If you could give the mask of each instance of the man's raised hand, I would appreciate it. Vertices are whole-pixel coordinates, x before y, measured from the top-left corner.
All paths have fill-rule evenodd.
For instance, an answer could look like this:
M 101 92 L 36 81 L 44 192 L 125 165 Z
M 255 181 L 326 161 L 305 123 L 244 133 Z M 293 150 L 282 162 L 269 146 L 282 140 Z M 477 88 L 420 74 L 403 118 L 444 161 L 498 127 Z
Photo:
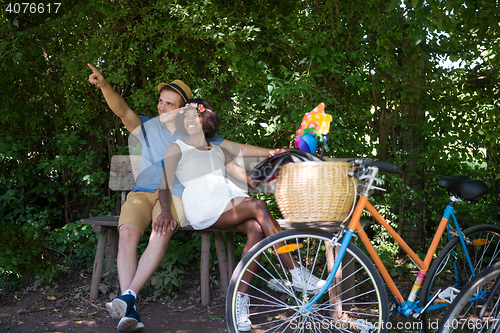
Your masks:
M 88 64 L 89 68 L 94 72 L 89 76 L 89 79 L 88 79 L 90 83 L 95 85 L 101 88 L 105 86 L 107 83 L 103 76 L 95 67 L 90 64 Z

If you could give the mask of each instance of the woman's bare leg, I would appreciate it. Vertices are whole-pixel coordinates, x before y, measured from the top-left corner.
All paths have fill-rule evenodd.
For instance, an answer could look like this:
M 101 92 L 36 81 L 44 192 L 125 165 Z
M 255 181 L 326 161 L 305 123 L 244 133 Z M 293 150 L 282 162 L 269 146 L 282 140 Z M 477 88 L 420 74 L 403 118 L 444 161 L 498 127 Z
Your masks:
M 265 202 L 261 200 L 252 198 L 246 198 L 231 209 L 223 213 L 213 227 L 224 229 L 235 229 L 244 233 L 248 236 L 243 255 L 263 237 L 256 237 L 247 233 L 257 232 L 255 226 L 254 222 L 248 223 L 250 221 L 256 221 L 262 233 L 267 237 L 280 231 L 281 228 L 270 212 Z M 239 285 L 238 291 L 246 293 L 253 278 L 252 272 L 256 272 L 258 265 L 254 262 L 248 267 L 251 272 L 247 271 L 244 275 L 243 280 L 248 283 Z M 289 254 L 279 254 L 283 263 L 288 269 L 292 269 L 296 266 Z
M 235 227 L 236 230 L 242 233 L 247 235 L 247 241 L 244 248 L 242 253 L 242 257 L 257 243 L 265 237 L 265 236 L 257 220 L 253 219 L 245 222 Z M 258 264 L 254 261 L 249 265 L 248 269 L 243 276 L 243 280 L 249 283 L 252 282 L 253 274 L 248 271 L 255 272 L 258 268 Z M 250 286 L 244 283 L 239 286 L 238 291 L 246 294 Z M 256 259 L 260 262 L 260 257 Z
M 270 212 L 265 202 L 261 200 L 247 197 L 233 207 L 222 214 L 214 226 L 221 229 L 230 229 L 237 228 L 237 226 L 242 224 L 246 221 L 254 219 L 258 222 L 263 232 L 266 237 L 278 232 L 281 231 L 281 228 Z

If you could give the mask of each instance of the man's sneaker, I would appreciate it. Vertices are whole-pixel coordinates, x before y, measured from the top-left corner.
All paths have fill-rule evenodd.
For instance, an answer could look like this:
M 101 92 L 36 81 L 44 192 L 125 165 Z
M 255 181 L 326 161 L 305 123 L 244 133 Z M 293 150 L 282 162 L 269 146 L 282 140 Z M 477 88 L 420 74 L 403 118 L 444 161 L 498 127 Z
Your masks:
M 249 295 L 238 292 L 236 300 L 236 311 L 237 326 L 239 331 L 245 332 L 251 330 L 252 324 L 249 318 L 250 312 L 249 314 L 250 300 Z
M 106 303 L 106 308 L 108 309 L 110 316 L 114 319 L 120 319 L 128 315 L 134 305 L 135 301 L 135 297 L 130 294 L 126 294 L 118 297 L 114 299 L 110 302 Z
M 296 267 L 290 271 L 292 278 L 292 282 L 295 289 L 300 292 L 305 292 L 309 294 L 315 294 L 319 292 L 321 288 L 325 285 L 326 281 L 318 278 L 311 273 L 306 267 L 300 266 L 301 267 Z
M 288 294 L 293 293 L 291 289 L 293 285 L 292 282 L 289 281 L 285 279 L 272 279 L 268 281 L 268 287 L 272 290 L 277 291 L 282 293 L 286 293 Z
M 118 331 L 123 332 L 136 332 L 140 331 L 144 328 L 144 324 L 142 323 L 139 315 L 135 309 L 132 309 L 128 314 L 128 315 L 122 318 L 119 322 L 117 326 Z

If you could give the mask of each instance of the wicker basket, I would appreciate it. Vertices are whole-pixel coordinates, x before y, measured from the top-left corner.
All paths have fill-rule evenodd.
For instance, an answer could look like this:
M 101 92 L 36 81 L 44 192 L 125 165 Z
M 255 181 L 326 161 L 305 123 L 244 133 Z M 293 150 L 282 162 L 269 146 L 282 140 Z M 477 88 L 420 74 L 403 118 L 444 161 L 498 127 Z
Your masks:
M 281 167 L 277 176 L 275 190 L 275 197 L 278 205 L 284 217 L 287 222 L 339 221 L 343 221 L 348 216 L 354 199 L 356 182 L 348 174 L 352 164 L 345 162 L 302 162 L 300 163 L 289 163 Z

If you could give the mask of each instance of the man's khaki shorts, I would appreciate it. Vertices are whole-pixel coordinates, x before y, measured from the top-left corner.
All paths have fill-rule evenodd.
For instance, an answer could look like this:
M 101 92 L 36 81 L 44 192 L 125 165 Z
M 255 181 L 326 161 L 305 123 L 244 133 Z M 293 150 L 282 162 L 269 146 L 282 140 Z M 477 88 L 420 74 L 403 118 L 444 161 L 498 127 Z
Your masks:
M 119 220 L 118 231 L 123 224 L 132 224 L 138 226 L 141 230 L 143 234 L 151 224 L 161 213 L 161 208 L 159 200 L 159 190 L 156 190 L 154 193 L 141 191 L 129 192 L 125 202 L 122 207 Z M 171 208 L 173 216 L 180 224 L 182 226 L 188 225 L 183 211 L 182 202 L 180 198 L 176 196 L 172 196 L 172 201 Z

